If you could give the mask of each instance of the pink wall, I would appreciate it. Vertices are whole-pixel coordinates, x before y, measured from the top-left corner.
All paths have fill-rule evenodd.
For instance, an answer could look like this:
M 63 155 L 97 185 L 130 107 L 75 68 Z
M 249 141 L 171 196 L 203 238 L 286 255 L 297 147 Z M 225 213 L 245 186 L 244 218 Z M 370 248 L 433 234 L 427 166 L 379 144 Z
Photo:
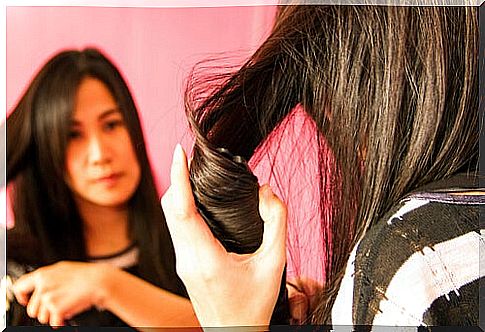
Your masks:
M 7 114 L 9 113 L 34 74 L 48 58 L 63 48 L 82 48 L 88 46 L 95 46 L 105 51 L 122 71 L 130 86 L 139 110 L 154 172 L 162 193 L 167 187 L 172 152 L 176 143 L 181 141 L 187 148 L 190 144 L 183 108 L 183 84 L 188 72 L 197 61 L 217 55 L 223 52 L 234 56 L 238 64 L 260 44 L 271 27 L 276 7 L 268 6 L 249 7 L 177 8 L 118 8 L 88 7 L 7 7 Z
M 165 191 L 169 183 L 169 172 L 173 148 L 178 141 L 190 150 L 191 142 L 183 109 L 183 86 L 188 72 L 197 61 L 223 54 L 234 57 L 234 64 L 240 64 L 246 56 L 250 55 L 265 38 L 271 27 L 276 7 L 266 6 L 251 7 L 187 8 L 112 8 L 90 7 L 7 7 L 7 113 L 11 110 L 34 74 L 48 58 L 63 48 L 82 48 L 88 46 L 95 46 L 105 51 L 121 70 L 129 84 L 139 109 L 152 165 L 161 194 Z M 288 203 L 288 268 L 289 275 L 301 274 L 322 281 L 322 255 L 324 250 L 314 238 L 321 233 L 318 217 L 320 210 L 319 203 L 320 193 L 315 185 L 318 174 L 314 125 L 299 108 L 286 121 L 286 125 L 275 131 L 264 153 L 256 156 L 260 163 L 252 162 L 261 184 L 270 182 L 276 193 Z M 11 216 L 6 221 L 11 225 Z M 272 172 L 267 165 L 273 165 Z

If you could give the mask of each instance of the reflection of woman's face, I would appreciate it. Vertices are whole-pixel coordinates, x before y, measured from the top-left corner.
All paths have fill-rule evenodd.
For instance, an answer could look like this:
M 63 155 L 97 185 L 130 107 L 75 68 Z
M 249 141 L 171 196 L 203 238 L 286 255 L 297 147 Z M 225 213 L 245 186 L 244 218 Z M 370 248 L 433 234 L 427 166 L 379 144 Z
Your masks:
M 93 204 L 109 207 L 121 207 L 131 198 L 139 184 L 141 175 L 140 167 L 122 114 L 119 110 L 114 98 L 106 86 L 99 80 L 89 77 L 82 80 L 77 92 L 74 109 L 70 126 L 70 136 L 66 151 L 66 182 L 73 192 L 77 204 Z

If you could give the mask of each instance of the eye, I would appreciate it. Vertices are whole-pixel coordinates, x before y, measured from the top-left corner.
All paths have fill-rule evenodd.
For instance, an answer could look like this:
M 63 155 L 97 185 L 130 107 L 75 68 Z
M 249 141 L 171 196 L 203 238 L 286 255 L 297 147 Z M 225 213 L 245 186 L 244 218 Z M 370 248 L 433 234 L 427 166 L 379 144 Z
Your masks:
M 115 119 L 117 120 L 110 120 L 106 122 L 105 122 L 103 126 L 105 130 L 111 131 L 115 129 L 124 125 L 124 124 L 123 120 L 119 119 Z
M 68 136 L 69 140 L 71 140 L 81 138 L 82 134 L 79 130 L 70 130 Z

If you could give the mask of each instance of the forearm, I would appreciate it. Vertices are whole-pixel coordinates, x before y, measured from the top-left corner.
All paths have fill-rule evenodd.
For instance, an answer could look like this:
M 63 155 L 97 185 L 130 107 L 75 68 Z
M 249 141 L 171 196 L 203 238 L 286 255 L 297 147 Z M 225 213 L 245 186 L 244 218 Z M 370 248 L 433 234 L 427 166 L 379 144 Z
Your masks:
M 189 300 L 157 287 L 139 278 L 121 270 L 114 269 L 107 273 L 102 284 L 100 306 L 116 315 L 129 325 L 135 327 L 177 327 L 198 326 L 199 324 L 191 304 Z

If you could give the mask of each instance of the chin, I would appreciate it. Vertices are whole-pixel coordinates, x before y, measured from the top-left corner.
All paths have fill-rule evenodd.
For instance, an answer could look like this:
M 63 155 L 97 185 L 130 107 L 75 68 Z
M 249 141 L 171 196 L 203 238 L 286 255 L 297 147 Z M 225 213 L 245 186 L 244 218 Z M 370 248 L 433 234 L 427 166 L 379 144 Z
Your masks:
M 130 197 L 123 196 L 121 197 L 110 197 L 102 198 L 98 197 L 92 201 L 94 204 L 105 207 L 110 207 L 114 208 L 118 207 L 122 207 L 126 206 L 130 198 Z

